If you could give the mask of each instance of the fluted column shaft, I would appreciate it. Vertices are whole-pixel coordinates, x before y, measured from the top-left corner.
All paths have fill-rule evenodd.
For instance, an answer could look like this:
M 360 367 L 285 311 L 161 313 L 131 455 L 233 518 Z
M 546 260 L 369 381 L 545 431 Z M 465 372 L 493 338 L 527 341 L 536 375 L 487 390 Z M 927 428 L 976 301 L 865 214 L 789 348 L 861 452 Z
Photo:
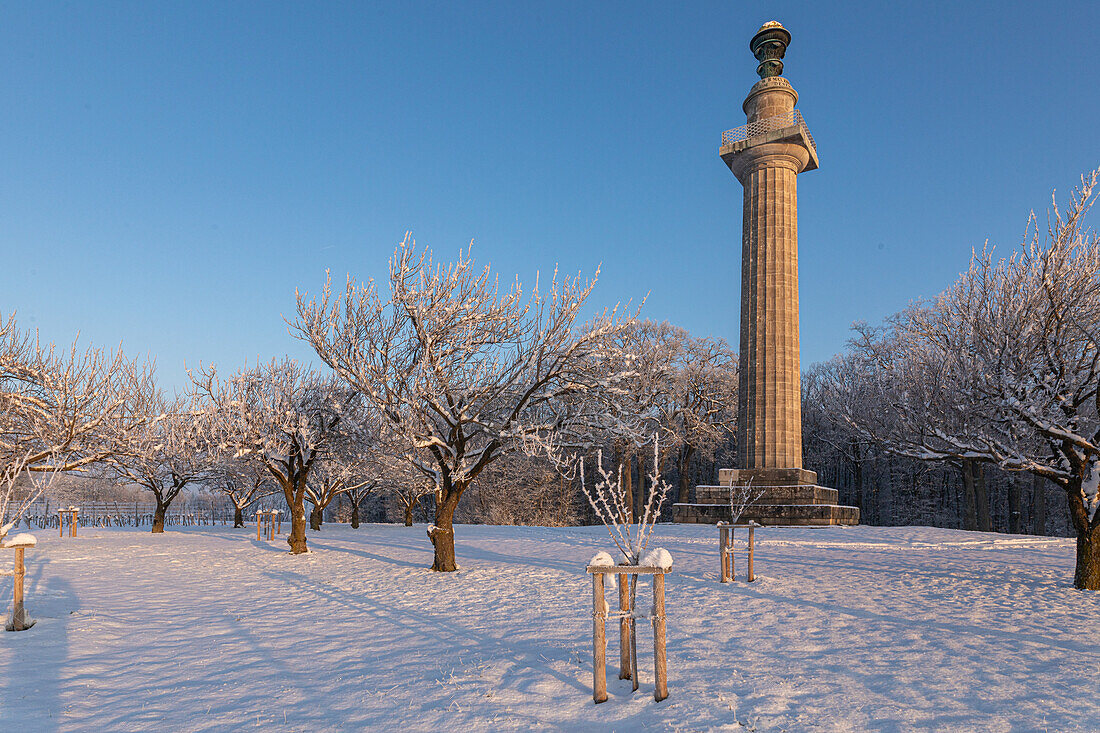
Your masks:
M 760 150 L 753 163 L 742 170 L 740 178 L 744 187 L 738 440 L 739 464 L 742 468 L 802 468 L 797 247 L 797 175 L 806 163 L 802 156 L 791 155 L 787 145 L 767 145 L 773 151 Z

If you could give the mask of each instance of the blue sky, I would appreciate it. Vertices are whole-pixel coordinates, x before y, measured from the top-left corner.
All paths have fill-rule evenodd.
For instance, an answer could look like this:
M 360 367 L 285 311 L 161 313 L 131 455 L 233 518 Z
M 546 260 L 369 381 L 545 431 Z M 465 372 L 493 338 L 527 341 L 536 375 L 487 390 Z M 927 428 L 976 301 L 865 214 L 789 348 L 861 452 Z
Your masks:
M 1067 193 L 1084 171 L 1100 166 L 1100 82 L 1096 48 L 1100 2 L 823 4 L 819 1 L 758 3 L 396 3 L 388 4 L 110 3 L 6 3 L 0 11 L 0 308 L 59 343 L 73 338 L 155 355 L 166 386 L 185 383 L 184 363 L 215 362 L 225 368 L 285 354 L 308 359 L 312 353 L 285 331 L 296 287 L 317 292 L 330 268 L 336 277 L 384 278 L 389 254 L 407 230 L 443 258 L 474 240 L 474 256 L 505 276 L 533 282 L 535 271 L 602 272 L 591 303 L 601 306 L 649 295 L 643 314 L 738 343 L 741 187 L 717 157 L 721 131 L 745 123 L 740 104 L 756 76 L 747 41 L 764 20 L 779 19 L 794 34 L 784 73 L 801 95 L 799 105 L 818 143 L 821 169 L 799 177 L 802 352 L 804 366 L 842 350 L 853 320 L 874 321 L 948 285 L 987 238 L 1006 250 L 1020 240 L 1029 209 L 1045 207 L 1054 188 Z

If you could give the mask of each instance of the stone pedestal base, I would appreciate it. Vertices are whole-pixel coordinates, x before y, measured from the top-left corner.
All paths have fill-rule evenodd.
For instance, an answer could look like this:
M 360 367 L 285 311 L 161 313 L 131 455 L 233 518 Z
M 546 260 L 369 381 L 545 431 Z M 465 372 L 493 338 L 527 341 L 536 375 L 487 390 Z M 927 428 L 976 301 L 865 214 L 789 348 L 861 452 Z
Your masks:
M 859 508 L 838 505 L 838 494 L 836 490 L 817 485 L 816 472 L 799 469 L 720 469 L 719 474 L 720 486 L 696 486 L 696 503 L 678 503 L 674 505 L 674 521 L 684 523 L 716 523 L 720 521 L 731 522 L 730 487 L 755 487 L 762 492 L 761 496 L 746 507 L 738 519 L 739 523 L 755 522 L 767 526 L 791 525 L 804 526 L 855 525 L 859 523 Z

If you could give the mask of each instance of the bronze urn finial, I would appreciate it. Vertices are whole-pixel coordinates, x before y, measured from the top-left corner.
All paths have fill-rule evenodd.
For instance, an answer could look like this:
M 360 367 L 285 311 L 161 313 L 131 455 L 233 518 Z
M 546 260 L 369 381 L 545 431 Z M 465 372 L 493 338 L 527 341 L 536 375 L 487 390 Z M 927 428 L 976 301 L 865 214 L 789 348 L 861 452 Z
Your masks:
M 783 70 L 783 60 L 787 46 L 791 40 L 791 34 L 777 21 L 769 21 L 761 26 L 750 42 L 750 49 L 759 62 L 757 72 L 761 79 L 781 75 Z

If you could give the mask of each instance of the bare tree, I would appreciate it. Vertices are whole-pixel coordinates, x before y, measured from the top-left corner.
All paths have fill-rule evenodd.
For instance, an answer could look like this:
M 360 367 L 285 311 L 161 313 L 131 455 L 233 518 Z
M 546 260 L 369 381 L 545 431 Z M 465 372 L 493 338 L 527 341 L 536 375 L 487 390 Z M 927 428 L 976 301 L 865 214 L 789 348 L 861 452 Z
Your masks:
M 496 461 L 484 470 L 468 491 L 468 499 L 460 509 L 462 522 L 514 525 L 569 526 L 578 524 L 581 518 L 580 506 L 576 500 L 585 501 L 573 483 L 565 480 L 545 458 L 528 456 L 521 453 L 512 453 Z
M 10 314 L 6 319 L 0 316 L 0 465 L 12 465 L 20 461 L 28 471 L 53 473 L 76 470 L 104 460 L 134 431 L 142 425 L 145 417 L 134 405 L 134 398 L 151 390 L 152 365 L 127 359 L 121 352 L 110 353 L 98 348 L 79 349 L 75 341 L 69 349 L 58 349 L 52 344 L 41 344 L 37 334 L 21 332 Z
M 730 524 L 737 524 L 745 509 L 757 501 L 763 496 L 765 489 L 756 487 L 749 483 L 738 485 L 731 481 L 728 492 L 731 517 Z
M 378 487 L 378 482 L 368 482 L 348 489 L 345 493 L 351 506 L 350 519 L 350 526 L 354 529 L 358 529 L 360 525 L 360 515 L 362 503 L 371 495 L 375 492 Z
M 310 515 L 310 529 L 320 530 L 323 523 L 323 512 L 337 496 L 344 495 L 352 499 L 352 525 L 358 527 L 358 512 L 359 504 L 378 487 L 381 477 L 373 470 L 371 464 L 341 461 L 337 457 L 320 462 L 311 473 L 306 488 L 305 499 L 312 507 Z
M 937 304 L 919 303 L 888 319 L 886 327 L 875 328 L 861 323 L 855 326 L 856 335 L 850 342 L 851 351 L 841 368 L 829 370 L 827 392 L 843 417 L 862 439 L 873 441 L 894 455 L 930 462 L 941 462 L 959 471 L 965 488 L 964 528 L 972 530 L 992 531 L 990 509 L 982 465 L 994 462 L 980 438 L 989 421 L 976 401 L 976 382 L 980 377 L 981 366 L 975 362 L 972 348 L 950 349 L 926 337 L 928 321 L 936 311 Z M 957 325 L 966 332 L 969 340 L 974 325 Z
M 310 474 L 316 463 L 330 453 L 344 437 L 344 414 L 355 408 L 356 396 L 338 383 L 334 376 L 324 376 L 303 367 L 293 360 L 274 361 L 221 378 L 213 367 L 192 375 L 198 390 L 210 400 L 209 413 L 214 441 L 222 453 L 238 458 L 249 457 L 262 465 L 282 490 L 291 514 L 291 530 L 287 540 L 292 554 L 308 553 L 304 499 Z
M 59 473 L 50 473 L 46 479 L 38 478 L 27 469 L 27 457 L 17 457 L 13 462 L 7 463 L 0 467 L 0 542 L 4 539 L 12 529 L 16 527 L 28 508 L 49 489 L 50 484 L 56 479 Z M 21 488 L 19 478 L 26 478 Z
M 1030 472 L 1063 488 L 1078 540 L 1074 587 L 1100 591 L 1100 307 L 1100 239 L 1082 222 L 1095 198 L 1098 173 L 1092 173 L 1075 192 L 1066 212 L 1053 205 L 1045 235 L 1031 217 L 1023 246 L 1007 259 L 996 259 L 988 248 L 973 255 L 970 268 L 952 287 L 929 304 L 913 307 L 893 319 L 887 332 L 862 331 L 855 350 L 868 357 L 870 391 L 884 409 L 852 419 L 866 434 L 884 439 L 889 451 L 927 460 L 945 460 L 960 465 L 967 483 L 975 482 L 974 468 L 992 462 L 1007 470 Z M 988 505 L 976 495 L 978 524 L 988 525 Z
M 738 399 L 738 357 L 722 339 L 692 337 L 685 332 L 674 355 L 674 381 L 667 400 L 662 405 L 662 420 L 663 432 L 676 451 L 676 463 L 680 479 L 678 502 L 689 502 L 690 468 L 691 460 L 698 455 L 713 457 L 718 447 L 735 437 Z
M 213 469 L 211 480 L 217 492 L 229 498 L 234 507 L 234 528 L 244 527 L 244 510 L 253 505 L 257 501 L 273 494 L 280 490 L 263 463 L 246 457 L 237 458 L 221 455 Z
M 544 293 L 538 285 L 526 299 L 517 280 L 509 291 L 501 293 L 487 266 L 479 271 L 467 252 L 451 265 L 434 264 L 427 252 L 419 254 L 408 237 L 391 257 L 388 299 L 370 282 L 361 286 L 349 280 L 343 294 L 333 296 L 329 280 L 318 302 L 298 295 L 298 319 L 291 327 L 314 347 L 320 358 L 377 407 L 408 448 L 406 458 L 435 485 L 436 519 L 428 534 L 434 546 L 433 570 L 455 571 L 453 515 L 465 490 L 492 461 L 515 449 L 524 433 L 556 431 L 562 419 L 544 409 L 560 396 L 584 390 L 582 363 L 603 337 L 621 327 L 612 315 L 576 331 L 577 317 L 595 282 L 555 276 Z
M 398 500 L 403 510 L 403 521 L 405 526 L 410 527 L 414 525 L 414 513 L 423 499 L 434 495 L 435 487 L 431 480 L 420 478 L 422 479 L 398 484 L 393 487 L 393 493 Z
M 1100 238 L 1086 227 L 1083 220 L 1096 198 L 1099 170 L 1084 178 L 1063 212 L 1054 201 L 1044 237 L 1032 216 L 1024 246 L 1008 260 L 995 260 L 988 249 L 974 256 L 971 268 L 939 301 L 927 318 L 914 324 L 912 331 L 948 353 L 972 375 L 972 403 L 987 422 L 980 436 L 981 454 L 1007 469 L 1035 473 L 1063 488 L 1077 538 L 1077 560 L 1073 584 L 1078 588 L 1100 591 L 1100 331 Z
M 198 482 L 209 475 L 211 464 L 209 455 L 205 449 L 208 444 L 207 432 L 209 412 L 191 396 L 177 397 L 169 401 L 159 391 L 150 398 L 146 408 L 148 419 L 137 429 L 128 434 L 125 441 L 114 449 L 108 461 L 109 470 L 118 482 L 138 485 L 154 494 L 156 505 L 152 527 L 152 533 L 163 533 L 166 514 L 171 504 L 187 486 Z

